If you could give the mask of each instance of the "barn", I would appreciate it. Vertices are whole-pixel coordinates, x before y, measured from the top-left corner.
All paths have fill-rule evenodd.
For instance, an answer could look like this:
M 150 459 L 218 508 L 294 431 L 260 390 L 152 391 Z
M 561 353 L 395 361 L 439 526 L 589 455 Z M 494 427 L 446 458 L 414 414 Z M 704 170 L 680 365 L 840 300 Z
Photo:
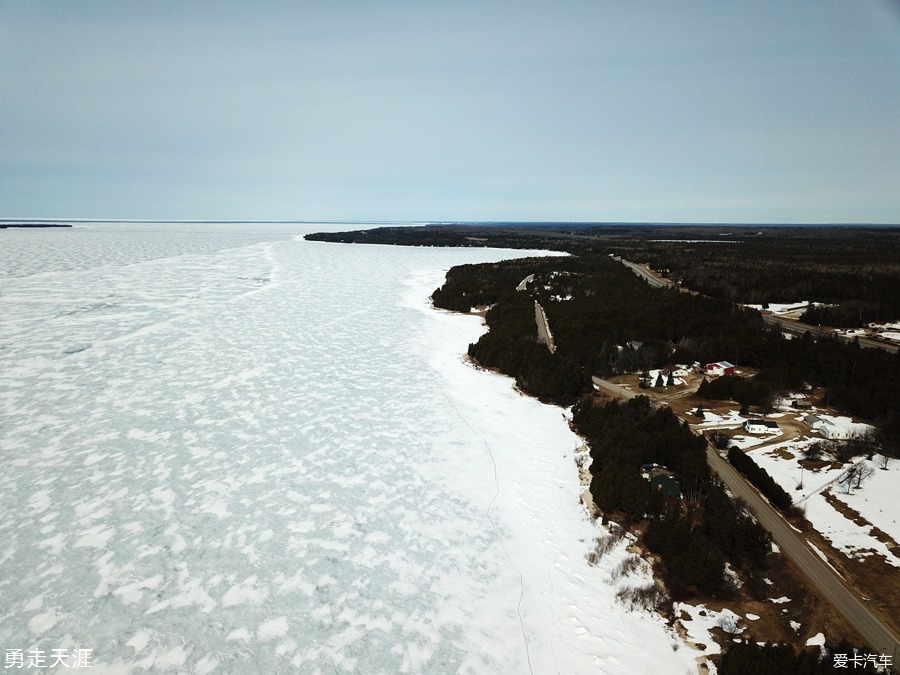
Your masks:
M 711 363 L 706 365 L 705 370 L 706 374 L 714 376 L 729 375 L 733 375 L 735 371 L 735 366 L 727 361 L 721 361 L 719 362 Z

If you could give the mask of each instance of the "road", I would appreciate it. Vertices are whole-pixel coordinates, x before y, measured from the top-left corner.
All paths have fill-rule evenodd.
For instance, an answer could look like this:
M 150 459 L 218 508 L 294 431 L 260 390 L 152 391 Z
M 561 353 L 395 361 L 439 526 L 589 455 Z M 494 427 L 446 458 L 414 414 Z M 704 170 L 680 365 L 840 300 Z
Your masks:
M 629 390 L 595 376 L 592 376 L 592 382 L 598 389 L 607 394 L 627 400 L 635 397 L 637 395 Z
M 642 278 L 654 287 L 666 287 L 670 285 L 670 282 L 657 276 L 647 269 L 636 264 L 619 257 L 614 258 L 631 269 L 636 274 Z
M 881 654 L 892 656 L 895 664 L 900 653 L 900 639 L 878 620 L 844 584 L 840 577 L 810 547 L 802 536 L 788 524 L 780 514 L 724 459 L 711 446 L 707 446 L 708 464 L 734 496 L 742 498 L 762 526 L 771 533 L 773 539 L 783 553 L 791 559 L 801 571 L 868 644 L 870 648 Z M 595 386 L 605 393 L 627 399 L 635 398 L 636 393 L 595 376 L 591 378 Z
M 541 305 L 535 300 L 535 316 L 539 341 L 546 344 L 551 354 L 555 353 L 555 345 L 553 339 L 545 313 Z
M 766 324 L 778 326 L 783 332 L 798 336 L 802 336 L 808 331 L 815 335 L 820 329 L 801 322 L 795 319 L 765 313 L 761 315 Z M 876 341 L 863 337 L 858 337 L 859 346 L 866 348 L 876 348 L 895 353 L 900 351 L 900 346 L 889 343 Z M 824 329 L 824 333 L 832 335 L 845 342 L 852 342 L 855 338 L 832 331 L 828 329 Z
M 840 578 L 809 546 L 772 506 L 757 493 L 726 460 L 721 457 L 712 447 L 707 447 L 707 457 L 710 466 L 734 495 L 743 499 L 760 523 L 772 534 L 772 538 L 784 554 L 791 558 L 799 568 L 829 602 L 835 607 L 870 646 L 881 654 L 893 656 L 895 661 L 900 652 L 900 639 L 878 620 L 844 584 Z
M 800 337 L 810 330 L 814 335 L 820 330 L 816 327 L 812 327 L 797 320 L 768 313 L 762 313 L 762 317 L 765 323 L 779 327 L 784 332 Z M 650 270 L 627 260 L 617 257 L 616 259 L 627 267 L 653 287 L 667 287 L 672 286 L 672 282 L 657 275 Z M 900 351 L 900 345 L 872 340 L 861 336 L 858 340 L 861 347 L 868 348 L 876 348 L 895 353 Z M 828 334 L 832 335 L 845 342 L 852 342 L 855 338 L 831 330 L 825 329 Z M 691 292 L 686 288 L 677 286 L 682 292 Z

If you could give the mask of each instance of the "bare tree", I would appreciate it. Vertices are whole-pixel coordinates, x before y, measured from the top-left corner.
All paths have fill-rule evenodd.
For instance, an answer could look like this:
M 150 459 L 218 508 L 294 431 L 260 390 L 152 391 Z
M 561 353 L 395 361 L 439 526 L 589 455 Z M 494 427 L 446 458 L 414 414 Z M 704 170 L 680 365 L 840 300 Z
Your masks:
M 872 432 L 866 432 L 848 439 L 838 453 L 851 460 L 853 457 L 864 456 L 868 459 L 872 458 L 879 448 L 878 442 L 875 436 Z
M 891 459 L 888 455 L 882 453 L 879 457 L 878 462 L 882 470 L 887 470 L 888 465 Z
M 849 467 L 838 479 L 838 483 L 844 485 L 845 492 L 849 494 L 853 486 L 858 469 L 857 465 L 855 464 Z
M 874 474 L 874 468 L 863 460 L 850 466 L 838 479 L 838 484 L 843 484 L 846 493 L 849 494 L 853 488 L 860 489 L 862 482 Z
M 855 466 L 857 467 L 855 478 L 855 487 L 860 490 L 861 483 L 866 479 L 870 477 L 874 474 L 874 469 L 871 465 L 861 462 Z

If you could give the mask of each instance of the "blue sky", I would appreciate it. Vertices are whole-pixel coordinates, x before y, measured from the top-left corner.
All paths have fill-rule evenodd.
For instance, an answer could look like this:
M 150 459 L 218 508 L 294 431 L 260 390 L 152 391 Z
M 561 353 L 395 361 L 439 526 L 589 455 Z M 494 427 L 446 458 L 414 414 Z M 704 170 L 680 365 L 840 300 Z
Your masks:
M 883 0 L 808 0 L 744 2 L 470 2 L 169 2 L 2 0 L 0 4 L 0 217 L 52 217 L 169 219 L 536 220 L 728 222 L 900 222 L 900 4 Z

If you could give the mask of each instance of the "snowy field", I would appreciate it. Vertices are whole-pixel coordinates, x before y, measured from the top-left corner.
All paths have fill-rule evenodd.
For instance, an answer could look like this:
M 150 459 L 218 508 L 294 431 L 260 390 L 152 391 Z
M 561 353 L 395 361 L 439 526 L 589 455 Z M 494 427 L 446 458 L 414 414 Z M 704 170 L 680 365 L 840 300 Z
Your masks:
M 872 534 L 873 526 L 880 529 L 896 542 L 900 542 L 900 520 L 896 506 L 896 488 L 900 471 L 900 462 L 876 455 L 870 460 L 860 456 L 843 465 L 803 471 L 800 463 L 807 448 L 814 443 L 827 442 L 815 432 L 783 441 L 783 432 L 773 433 L 747 435 L 738 433 L 729 438 L 729 443 L 747 451 L 757 464 L 766 470 L 779 485 L 789 493 L 796 504 L 804 508 L 806 519 L 838 549 L 852 557 L 882 556 L 890 565 L 900 568 L 900 558 L 882 541 Z M 786 400 L 779 403 L 781 412 L 768 415 L 767 419 L 791 418 L 795 422 L 801 422 L 808 416 L 814 416 L 837 429 L 848 429 L 855 437 L 863 438 L 874 430 L 870 425 L 853 421 L 850 417 L 826 414 L 815 408 L 799 415 Z M 738 429 L 745 419 L 732 409 L 724 416 L 704 410 L 704 421 L 691 425 L 696 429 Z M 863 518 L 868 524 L 859 525 L 841 513 L 826 499 L 826 494 L 845 504 Z M 865 480 L 849 483 L 844 479 L 849 468 L 857 463 L 867 468 Z
M 91 649 L 94 673 L 674 673 L 695 672 L 694 651 L 681 645 L 657 618 L 628 610 L 614 600 L 617 586 L 646 583 L 646 575 L 612 581 L 613 571 L 627 553 L 620 547 L 591 567 L 584 558 L 599 530 L 583 514 L 574 455 L 578 443 L 560 411 L 516 394 L 508 379 L 472 369 L 460 357 L 483 329 L 479 318 L 431 310 L 427 298 L 451 265 L 521 256 L 523 252 L 323 244 L 302 241 L 300 226 L 93 224 L 67 230 L 0 231 L 0 426 L 0 651 Z
M 763 468 L 792 496 L 794 503 L 804 508 L 806 517 L 817 531 L 824 535 L 834 547 L 851 557 L 863 558 L 877 554 L 891 565 L 900 568 L 900 559 L 890 548 L 871 533 L 873 526 L 878 527 L 896 542 L 900 542 L 900 520 L 896 506 L 896 494 L 900 464 L 897 460 L 884 461 L 877 453 L 870 461 L 861 456 L 839 467 L 827 467 L 814 471 L 801 471 L 800 461 L 807 446 L 822 440 L 814 437 L 802 437 L 751 451 L 750 456 Z M 847 505 L 867 521 L 868 525 L 859 525 L 838 511 L 825 498 L 826 493 Z M 857 463 L 871 468 L 871 473 L 857 486 L 844 480 L 847 469 Z M 847 418 L 829 417 L 839 421 Z
M 785 304 L 771 303 L 765 305 L 759 305 L 749 304 L 744 306 L 761 311 L 768 310 L 774 314 L 779 315 L 788 314 L 794 312 L 799 312 L 808 308 L 810 304 L 817 304 L 807 301 L 802 301 L 798 302 Z

